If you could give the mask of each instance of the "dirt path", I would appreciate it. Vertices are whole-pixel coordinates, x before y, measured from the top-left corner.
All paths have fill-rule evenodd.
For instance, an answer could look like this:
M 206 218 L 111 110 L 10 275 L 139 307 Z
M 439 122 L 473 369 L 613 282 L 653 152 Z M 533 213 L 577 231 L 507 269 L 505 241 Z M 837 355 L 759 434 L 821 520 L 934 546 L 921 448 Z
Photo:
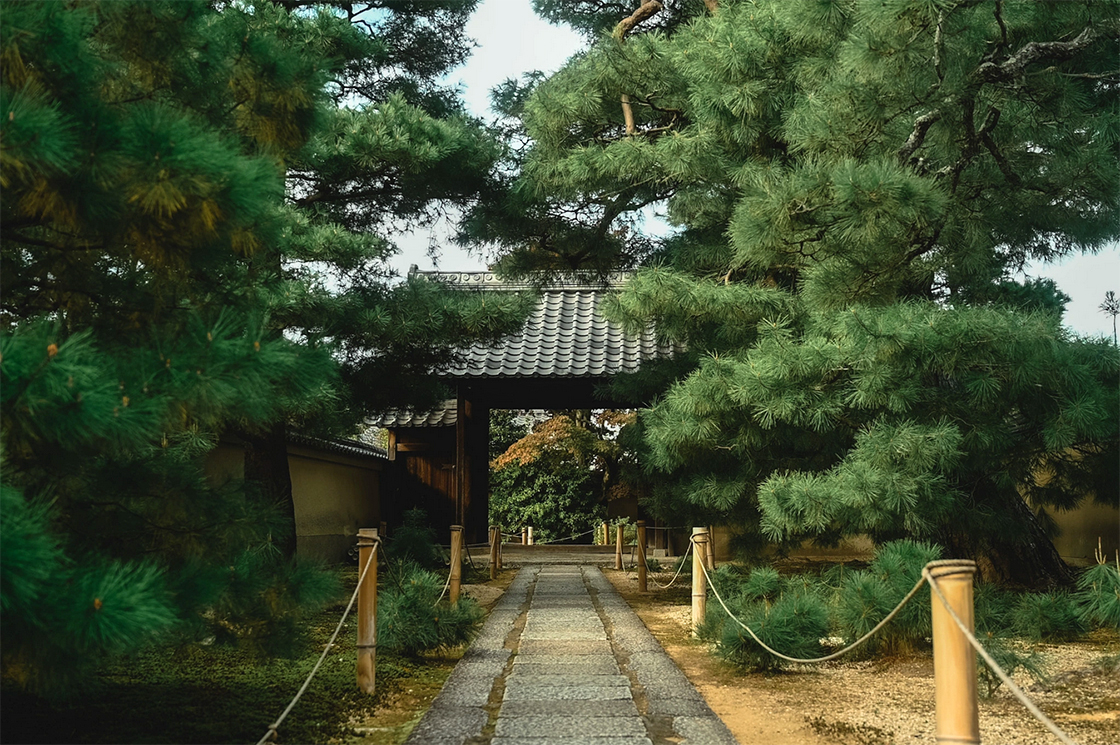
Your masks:
M 634 575 L 608 570 L 603 571 L 742 745 L 886 745 L 934 741 L 933 674 L 931 657 L 927 652 L 899 657 L 832 663 L 772 674 L 741 673 L 717 659 L 690 636 L 689 588 L 683 587 L 638 594 Z M 1101 629 L 1081 641 L 1057 645 L 1038 644 L 1031 647 L 1048 657 L 1050 680 L 1044 685 L 1016 678 L 1030 696 L 1067 734 L 1083 745 L 1115 745 L 1120 742 L 1120 634 Z M 1058 741 L 1002 687 L 992 697 L 980 699 L 981 740 L 986 744 L 1049 745 Z

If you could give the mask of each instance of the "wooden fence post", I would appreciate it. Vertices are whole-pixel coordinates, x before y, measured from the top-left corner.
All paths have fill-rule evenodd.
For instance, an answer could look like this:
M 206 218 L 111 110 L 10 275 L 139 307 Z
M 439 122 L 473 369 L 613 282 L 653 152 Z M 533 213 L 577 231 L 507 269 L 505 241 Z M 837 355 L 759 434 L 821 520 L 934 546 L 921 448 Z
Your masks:
M 637 523 L 637 552 L 638 574 L 638 586 L 639 592 L 647 592 L 648 588 L 647 579 L 646 548 L 645 544 L 646 538 L 646 528 L 645 521 L 639 520 Z
M 713 526 L 709 525 L 707 528 L 707 535 L 706 552 L 705 556 L 706 560 L 706 564 L 708 571 L 714 571 L 716 567 L 716 563 L 714 547 L 714 531 Z
M 498 567 L 497 568 L 499 545 L 499 535 L 497 526 L 490 526 L 489 532 L 490 544 L 490 580 L 496 580 Z
M 375 693 L 375 673 L 377 633 L 376 628 L 377 598 L 377 563 L 376 552 L 379 541 L 377 528 L 361 528 L 358 533 L 358 558 L 359 574 L 368 563 L 369 567 L 361 581 L 358 591 L 357 607 L 358 617 L 357 664 L 356 671 L 358 687 L 364 692 L 371 695 Z
M 534 545 L 534 535 L 532 526 L 528 526 L 527 531 L 527 545 L 531 546 Z
M 967 638 L 954 621 L 932 588 L 932 632 L 935 686 L 935 739 L 937 743 L 979 743 L 976 655 Z M 935 582 L 956 614 L 971 632 L 974 627 L 973 580 L 976 569 L 976 563 L 970 559 L 943 563 L 930 568 L 931 581 Z
M 503 567 L 503 551 L 504 549 L 502 528 L 499 524 L 496 528 L 497 552 L 497 567 L 500 572 Z
M 527 529 L 523 526 L 521 536 L 521 541 L 522 545 L 528 545 L 528 534 Z
M 384 540 L 388 533 L 387 526 L 387 522 L 381 520 L 379 530 L 379 535 L 382 540 Z
M 616 526 L 616 542 L 615 565 L 616 570 L 623 570 L 623 545 L 624 529 L 622 524 L 618 523 Z
M 693 549 L 692 556 L 692 604 L 691 627 L 693 637 L 698 636 L 699 626 L 703 623 L 706 612 L 706 582 L 704 574 L 708 539 L 708 531 L 706 527 L 693 527 L 692 534 Z
M 452 605 L 456 605 L 459 599 L 461 584 L 462 526 L 454 525 L 451 528 L 451 558 L 450 577 L 449 598 Z
M 603 522 L 602 527 L 602 545 L 606 546 L 610 544 L 609 528 L 609 524 L 607 522 Z

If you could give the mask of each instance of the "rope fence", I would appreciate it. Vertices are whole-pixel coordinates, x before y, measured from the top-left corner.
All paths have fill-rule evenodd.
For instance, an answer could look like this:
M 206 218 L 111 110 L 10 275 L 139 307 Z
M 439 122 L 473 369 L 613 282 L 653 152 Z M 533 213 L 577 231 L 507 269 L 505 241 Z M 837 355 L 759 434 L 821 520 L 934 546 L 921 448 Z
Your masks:
M 928 565 L 922 571 L 923 579 L 930 583 L 931 588 L 952 620 L 971 645 L 992 671 L 1008 688 L 1024 707 L 1055 735 L 1064 745 L 1078 745 L 1070 738 L 1028 698 L 1018 685 L 1014 683 L 1010 676 L 1003 670 L 983 647 L 952 607 L 934 578 L 930 574 Z
M 679 559 L 679 565 L 675 574 L 668 584 L 663 585 L 655 578 L 651 578 L 655 585 L 662 589 L 669 589 L 676 581 L 680 576 L 686 563 L 686 561 L 692 549 L 693 544 L 691 540 L 683 556 Z
M 696 563 L 702 571 L 707 585 L 729 618 L 748 633 L 755 643 L 772 655 L 786 661 L 799 664 L 817 664 L 836 659 L 850 652 L 868 640 L 890 622 L 915 595 L 924 584 L 929 583 L 932 591 L 969 644 L 1026 709 L 1065 745 L 1078 745 L 1067 735 L 1029 699 L 983 647 L 952 606 L 930 570 L 940 567 L 951 567 L 962 563 L 958 560 L 931 561 L 923 568 L 921 576 L 911 589 L 895 608 L 872 629 L 854 642 L 833 653 L 815 658 L 800 658 L 787 655 L 771 647 L 761 640 L 754 630 L 735 615 L 726 604 L 702 561 Z M 690 550 L 697 542 L 693 536 L 690 540 Z
M 257 743 L 257 745 L 262 745 L 277 735 L 280 726 L 296 705 L 321 667 L 327 655 L 333 646 L 357 598 L 364 579 L 370 567 L 374 563 L 381 544 L 378 538 L 377 545 L 368 558 L 359 576 L 359 580 L 339 622 L 315 665 L 293 698 L 274 722 L 269 726 L 267 731 Z

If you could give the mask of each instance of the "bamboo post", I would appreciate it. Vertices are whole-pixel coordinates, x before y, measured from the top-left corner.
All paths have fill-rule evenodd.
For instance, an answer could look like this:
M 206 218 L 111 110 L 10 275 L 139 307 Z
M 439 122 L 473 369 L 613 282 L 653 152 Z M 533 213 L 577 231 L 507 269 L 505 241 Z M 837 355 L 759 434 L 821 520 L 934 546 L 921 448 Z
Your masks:
M 602 527 L 602 545 L 606 546 L 610 544 L 609 530 L 609 526 L 607 522 L 603 522 Z
M 699 626 L 703 623 L 706 612 L 706 582 L 704 574 L 705 560 L 709 536 L 707 527 L 694 527 L 692 533 L 693 548 L 692 559 L 692 605 L 691 626 L 693 638 L 698 636 Z
M 932 631 L 935 685 L 935 739 L 937 743 L 980 744 L 976 671 L 976 655 L 967 638 L 954 621 L 932 588 Z M 941 563 L 930 568 L 931 581 L 935 582 L 956 614 L 971 632 L 974 627 L 973 580 L 976 569 L 976 563 L 970 559 Z
M 533 527 L 529 526 L 527 529 L 527 545 L 531 546 L 534 545 Z
M 647 579 L 646 548 L 645 544 L 646 538 L 646 526 L 645 521 L 639 520 L 637 523 L 637 552 L 638 574 L 638 586 L 639 592 L 647 592 L 648 588 Z
M 622 524 L 618 523 L 616 526 L 616 542 L 615 565 L 616 570 L 623 570 L 623 541 L 624 529 Z
M 490 526 L 489 533 L 490 531 L 490 580 L 496 580 L 498 567 L 497 568 L 499 545 L 499 534 L 497 526 Z
M 450 578 L 449 597 L 451 605 L 456 605 L 459 598 L 461 585 L 462 526 L 454 525 L 451 528 L 451 559 Z
M 377 596 L 377 560 L 375 554 L 379 540 L 377 529 L 363 528 L 358 531 L 358 564 L 360 572 L 368 563 L 369 567 L 359 585 L 357 604 L 358 622 L 357 659 L 356 673 L 358 686 L 363 692 L 371 695 L 375 693 L 376 631 Z
M 716 567 L 716 563 L 714 547 L 714 531 L 713 526 L 709 525 L 707 528 L 707 533 L 706 552 L 705 556 L 706 560 L 706 564 L 708 571 L 714 571 Z
M 497 569 L 501 572 L 503 563 L 503 554 L 504 546 L 503 541 L 502 526 L 496 526 L 497 554 Z
M 522 529 L 521 539 L 522 545 L 528 545 L 528 534 L 527 530 L 524 526 Z

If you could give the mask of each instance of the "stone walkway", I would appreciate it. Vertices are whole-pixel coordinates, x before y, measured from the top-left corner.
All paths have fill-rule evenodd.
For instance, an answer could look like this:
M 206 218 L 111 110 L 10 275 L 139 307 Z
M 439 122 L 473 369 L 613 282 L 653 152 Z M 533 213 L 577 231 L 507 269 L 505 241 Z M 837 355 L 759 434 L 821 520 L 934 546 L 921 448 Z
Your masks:
M 665 745 L 676 742 L 694 745 L 735 745 L 735 739 L 596 566 L 545 565 L 524 567 L 492 611 L 481 633 L 458 664 L 438 696 L 407 742 L 411 745 Z

